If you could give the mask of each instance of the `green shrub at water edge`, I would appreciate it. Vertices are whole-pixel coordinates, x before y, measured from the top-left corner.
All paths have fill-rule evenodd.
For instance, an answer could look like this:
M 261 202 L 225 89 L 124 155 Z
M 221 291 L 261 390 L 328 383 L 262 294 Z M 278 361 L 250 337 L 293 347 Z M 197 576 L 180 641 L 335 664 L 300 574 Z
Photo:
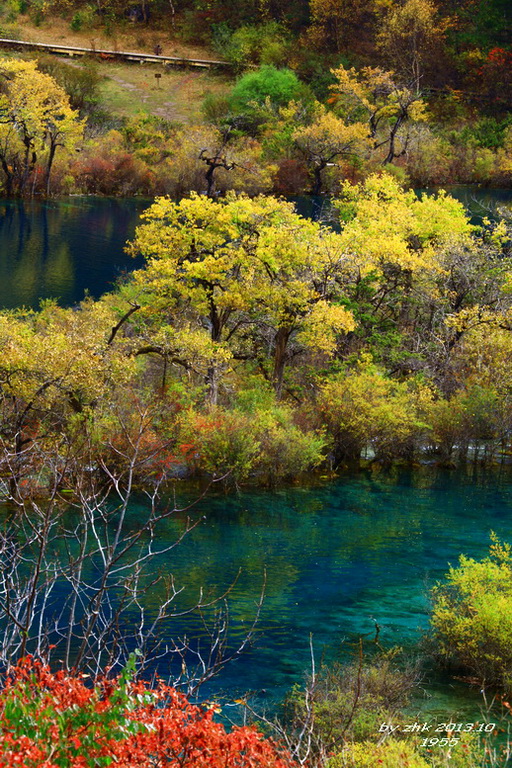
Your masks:
M 289 407 L 272 404 L 247 411 L 241 401 L 240 407 L 231 411 L 218 408 L 204 415 L 191 409 L 183 413 L 180 419 L 180 438 L 183 444 L 193 446 L 190 453 L 190 462 L 192 469 L 219 477 L 224 476 L 236 484 L 245 480 L 251 475 L 257 475 L 263 483 L 271 484 L 284 478 L 294 477 L 319 465 L 323 458 L 325 443 L 323 436 L 312 431 L 303 431 L 293 423 L 293 412 Z
M 285 720 L 287 731 L 292 736 L 303 732 L 305 723 L 309 727 L 313 752 L 322 768 L 492 768 L 507 765 L 506 755 L 479 733 L 452 733 L 453 741 L 447 746 L 446 734 L 428 730 L 421 734 L 407 730 L 417 718 L 406 712 L 412 692 L 419 687 L 420 667 L 417 661 L 405 657 L 397 647 L 365 659 L 361 646 L 358 660 L 348 664 L 337 664 L 322 668 L 314 680 L 308 681 L 307 695 L 296 686 L 285 703 Z M 396 733 L 382 733 L 382 723 L 393 724 Z M 440 736 L 431 746 L 427 742 L 431 736 Z
M 489 768 L 507 765 L 498 754 L 494 760 L 476 734 L 463 734 L 459 742 L 454 747 L 435 747 L 427 749 L 421 747 L 421 740 L 418 736 L 405 740 L 392 738 L 380 744 L 369 741 L 347 745 L 343 750 L 328 760 L 327 768 Z
M 512 691 L 512 549 L 510 545 L 502 543 L 492 534 L 492 542 L 488 556 L 480 561 L 461 555 L 458 567 L 451 567 L 444 583 L 436 585 L 432 591 L 433 605 L 431 621 L 437 653 L 442 660 L 459 666 L 476 675 L 484 684 L 498 685 L 508 691 Z
M 295 687 L 284 704 L 284 720 L 287 732 L 300 739 L 305 727 L 310 729 L 312 749 L 316 757 L 329 755 L 333 758 L 332 768 L 359 765 L 351 760 L 351 752 L 345 750 L 355 744 L 359 745 L 357 749 L 364 752 L 363 745 L 368 744 L 369 754 L 374 754 L 382 735 L 379 730 L 382 723 L 405 724 L 405 719 L 401 709 L 407 705 L 411 693 L 418 683 L 419 670 L 414 662 L 399 660 L 400 649 L 395 649 L 375 655 L 369 660 L 363 658 L 361 645 L 359 659 L 349 664 L 335 664 L 322 668 L 314 679 L 310 679 L 304 692 Z
M 327 768 L 430 768 L 430 764 L 420 755 L 412 745 L 407 742 L 393 740 L 380 745 L 370 742 L 352 744 L 339 754 L 329 760 Z

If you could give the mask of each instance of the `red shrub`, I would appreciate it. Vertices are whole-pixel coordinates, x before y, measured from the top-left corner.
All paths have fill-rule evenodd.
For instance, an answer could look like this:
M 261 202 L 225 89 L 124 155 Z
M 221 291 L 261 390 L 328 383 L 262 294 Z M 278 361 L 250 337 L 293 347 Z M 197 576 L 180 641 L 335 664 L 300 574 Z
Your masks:
M 280 163 L 274 178 L 274 193 L 280 195 L 296 195 L 301 194 L 307 189 L 310 184 L 308 169 L 302 160 L 293 159 L 283 159 Z
M 9 672 L 0 696 L 0 768 L 9 768 L 22 765 L 26 768 L 78 768 L 113 764 L 121 768 L 291 768 L 293 761 L 274 744 L 252 728 L 236 727 L 227 733 L 224 726 L 213 721 L 213 709 L 190 704 L 184 695 L 161 682 L 153 690 L 144 683 L 133 683 L 133 660 L 118 679 L 97 681 L 94 686 L 87 687 L 83 680 L 61 671 L 54 674 L 44 665 L 31 659 L 25 659 Z
M 100 148 L 86 152 L 71 165 L 71 172 L 80 188 L 89 193 L 105 195 L 149 194 L 153 191 L 155 182 L 154 175 L 145 163 L 124 150 L 115 147 L 111 150 Z

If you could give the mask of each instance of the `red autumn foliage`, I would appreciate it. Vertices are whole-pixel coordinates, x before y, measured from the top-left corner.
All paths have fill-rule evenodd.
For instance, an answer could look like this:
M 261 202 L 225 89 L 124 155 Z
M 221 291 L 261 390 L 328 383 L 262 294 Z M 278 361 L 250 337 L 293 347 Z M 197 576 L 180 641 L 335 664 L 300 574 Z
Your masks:
M 253 728 L 236 726 L 228 733 L 222 724 L 214 722 L 212 708 L 190 704 L 184 695 L 160 681 L 154 689 L 142 682 L 134 682 L 126 671 L 114 680 L 103 679 L 88 687 L 83 680 L 62 671 L 55 673 L 39 662 L 27 657 L 14 667 L 6 677 L 0 696 L 0 768 L 10 768 L 21 765 L 27 768 L 82 768 L 113 765 L 125 768 L 293 768 L 294 763 L 284 751 Z
M 481 67 L 477 69 L 478 83 L 479 87 L 483 87 L 488 97 L 496 101 L 510 105 L 510 84 L 512 73 L 512 51 L 503 48 L 495 47 L 489 51 L 486 58 Z
M 489 51 L 487 57 L 487 61 L 495 63 L 500 66 L 504 66 L 510 64 L 512 56 L 511 52 L 502 48 L 496 47 Z
M 144 162 L 122 149 L 115 147 L 112 151 L 103 148 L 86 153 L 72 164 L 70 170 L 80 186 L 88 193 L 104 195 L 122 195 L 140 193 L 152 194 L 154 187 L 154 175 Z
M 274 192 L 278 195 L 296 195 L 301 193 L 308 184 L 309 176 L 308 169 L 303 161 L 296 159 L 291 159 L 285 158 L 280 163 L 274 178 Z

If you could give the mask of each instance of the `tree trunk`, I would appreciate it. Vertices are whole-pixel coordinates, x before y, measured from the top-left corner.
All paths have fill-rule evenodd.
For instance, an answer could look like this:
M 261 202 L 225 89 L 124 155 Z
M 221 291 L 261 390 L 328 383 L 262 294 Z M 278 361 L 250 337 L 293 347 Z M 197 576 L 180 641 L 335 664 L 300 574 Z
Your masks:
M 19 187 L 18 192 L 22 197 L 29 178 L 31 169 L 35 164 L 36 156 L 29 138 L 25 137 L 23 141 L 25 148 L 23 159 L 23 164 L 19 179 Z
M 206 191 L 207 197 L 211 198 L 213 196 L 214 186 L 214 173 L 217 166 L 212 163 L 208 165 L 208 169 L 205 174 L 205 178 L 207 183 L 207 189 Z
M 45 179 L 44 184 L 47 198 L 50 194 L 50 178 L 54 157 L 56 152 L 57 144 L 50 138 L 50 147 L 47 165 L 46 168 Z
M 175 15 L 176 11 L 175 6 L 173 0 L 169 0 L 169 3 L 171 11 L 171 24 L 174 31 L 175 28 Z
M 9 168 L 8 164 L 4 157 L 2 157 L 0 162 L 5 176 L 5 193 L 7 197 L 11 197 L 13 193 L 13 175 Z
M 213 408 L 217 405 L 218 401 L 219 375 L 218 366 L 213 363 L 209 366 L 207 374 L 208 394 L 208 399 L 209 407 Z
M 275 338 L 274 368 L 272 379 L 277 399 L 281 399 L 282 395 L 283 378 L 286 361 L 286 352 L 288 343 L 291 333 L 291 328 L 287 327 L 278 328 Z
M 314 175 L 314 183 L 312 189 L 312 196 L 320 196 L 322 189 L 322 172 L 325 166 L 325 165 L 321 164 L 314 167 L 313 171 Z
M 395 143 L 396 135 L 404 119 L 403 115 L 400 115 L 397 120 L 390 133 L 389 144 L 389 149 L 388 154 L 383 164 L 388 164 L 392 162 L 394 158 L 398 156 L 395 150 Z

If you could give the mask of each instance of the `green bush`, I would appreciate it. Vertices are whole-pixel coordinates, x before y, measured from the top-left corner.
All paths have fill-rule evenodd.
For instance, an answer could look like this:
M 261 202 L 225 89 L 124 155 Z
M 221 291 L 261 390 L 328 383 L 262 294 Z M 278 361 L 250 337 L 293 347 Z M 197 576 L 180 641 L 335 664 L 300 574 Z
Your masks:
M 293 413 L 290 407 L 275 405 L 273 393 L 262 388 L 260 394 L 251 389 L 241 393 L 237 400 L 238 407 L 230 411 L 219 408 L 204 415 L 190 409 L 181 416 L 180 439 L 183 445 L 189 446 L 190 466 L 197 471 L 219 476 L 226 475 L 228 480 L 236 483 L 244 481 L 251 475 L 255 475 L 265 482 L 271 484 L 280 479 L 294 477 L 316 466 L 322 461 L 325 444 L 323 437 L 312 431 L 303 431 L 293 423 Z
M 218 126 L 223 124 L 229 116 L 230 112 L 230 106 L 229 99 L 223 94 L 215 94 L 208 91 L 205 96 L 201 106 L 201 111 L 204 117 L 207 122 Z
M 500 148 L 504 145 L 507 128 L 512 124 L 512 116 L 508 116 L 501 120 L 494 117 L 484 117 L 477 121 L 474 125 L 464 127 L 460 134 L 461 139 L 465 142 L 472 140 L 481 148 L 495 150 Z
M 38 68 L 55 79 L 64 89 L 69 96 L 71 107 L 85 113 L 91 113 L 96 109 L 100 101 L 99 86 L 103 79 L 95 63 L 91 61 L 87 61 L 78 66 L 72 66 L 56 59 L 54 56 L 37 56 Z
M 205 416 L 190 410 L 183 416 L 181 434 L 181 439 L 185 445 L 191 445 L 193 456 L 192 464 L 195 469 L 218 477 L 226 476 L 231 481 L 236 483 L 247 478 L 254 466 L 259 451 L 259 443 L 251 428 L 251 418 L 243 414 L 218 409 Z
M 28 7 L 33 23 L 37 26 L 41 25 L 46 17 L 48 9 L 48 3 L 44 0 L 31 0 L 30 4 Z
M 16 22 L 19 14 L 26 12 L 26 3 L 21 0 L 7 0 L 3 13 L 5 14 L 5 18 L 8 23 Z
M 76 12 L 73 16 L 70 23 L 70 27 L 72 31 L 77 32 L 81 30 L 83 22 L 82 15 L 80 12 Z
M 232 90 L 230 97 L 231 108 L 237 113 L 250 113 L 258 106 L 262 106 L 268 100 L 273 107 L 283 106 L 294 100 L 299 100 L 304 97 L 308 96 L 308 88 L 300 82 L 295 73 L 288 69 L 278 69 L 272 65 L 263 65 L 258 70 L 248 73 L 241 78 Z
M 270 484 L 282 479 L 296 477 L 306 471 L 314 468 L 320 464 L 324 457 L 325 441 L 323 437 L 312 432 L 304 432 L 293 423 L 293 415 L 291 409 L 284 407 L 276 408 L 269 412 L 261 411 L 255 423 L 260 443 L 259 457 L 256 468 Z
M 324 102 L 332 96 L 331 86 L 337 82 L 331 71 L 342 65 L 349 70 L 352 65 L 352 60 L 344 56 L 330 53 L 326 50 L 316 51 L 308 47 L 302 47 L 296 46 L 293 52 L 294 58 L 294 69 L 301 80 L 309 85 L 314 95 L 319 101 Z
M 416 381 L 402 382 L 386 377 L 384 373 L 370 361 L 363 359 L 356 370 L 339 374 L 326 380 L 322 387 L 317 400 L 318 415 L 333 440 L 333 457 L 336 465 L 342 461 L 359 459 L 363 449 L 371 449 L 377 459 L 387 461 L 391 459 L 410 456 L 416 443 L 428 428 L 422 419 L 423 402 L 429 400 L 429 390 Z
M 294 422 L 293 408 L 276 402 L 274 391 L 261 385 L 253 386 L 250 378 L 248 378 L 248 386 L 237 393 L 236 404 L 237 411 L 245 414 L 251 418 L 251 427 L 259 442 L 258 458 L 254 466 L 255 471 L 264 477 L 267 483 L 271 484 L 278 480 L 294 477 L 319 465 L 323 459 L 326 443 L 324 436 L 315 432 L 302 430 Z
M 288 43 L 286 33 L 282 26 L 274 21 L 266 24 L 239 27 L 235 32 L 231 32 L 226 24 L 215 25 L 213 37 L 214 45 L 219 54 L 232 63 L 234 67 L 240 70 L 252 64 L 271 64 L 278 65 L 287 59 L 286 52 Z
M 508 544 L 503 544 L 492 534 L 492 543 L 488 557 L 478 560 L 461 555 L 458 567 L 450 567 L 445 583 L 437 584 L 432 591 L 433 606 L 431 620 L 436 652 L 442 661 L 457 665 L 477 676 L 485 683 L 498 685 L 512 692 L 512 547 Z
M 95 9 L 90 6 L 86 6 L 75 13 L 72 18 L 70 24 L 71 30 L 77 32 L 83 29 L 88 29 L 93 26 L 95 19 Z
M 420 746 L 421 737 L 413 737 L 402 740 L 391 738 L 380 744 L 369 741 L 361 743 L 349 744 L 342 750 L 328 760 L 326 768 L 477 768 L 505 766 L 509 760 L 503 755 L 491 753 L 476 733 L 461 734 L 460 740 L 456 744 L 449 747 L 435 746 L 431 749 L 425 749 Z
M 503 428 L 500 432 L 500 408 L 501 400 L 496 390 L 491 387 L 484 387 L 477 385 L 470 386 L 456 393 L 448 401 L 441 398 L 430 403 L 427 409 L 427 419 L 432 428 L 432 435 L 433 441 L 444 460 L 451 461 L 454 453 L 458 454 L 459 458 L 463 458 L 467 455 L 470 445 L 477 449 L 481 443 L 485 444 L 503 437 Z
M 410 694 L 418 682 L 418 668 L 414 662 L 404 663 L 400 656 L 400 649 L 392 649 L 368 660 L 361 658 L 351 664 L 337 664 L 322 668 L 314 681 L 310 681 L 306 692 L 295 687 L 285 704 L 284 718 L 289 734 L 301 734 L 313 706 L 313 721 L 311 737 L 314 753 L 336 755 L 340 760 L 332 762 L 332 767 L 353 766 L 353 762 L 344 763 L 346 753 L 340 751 L 342 745 L 375 741 L 371 746 L 374 754 L 381 736 L 379 729 L 383 722 L 406 723 L 400 709 L 408 703 Z

